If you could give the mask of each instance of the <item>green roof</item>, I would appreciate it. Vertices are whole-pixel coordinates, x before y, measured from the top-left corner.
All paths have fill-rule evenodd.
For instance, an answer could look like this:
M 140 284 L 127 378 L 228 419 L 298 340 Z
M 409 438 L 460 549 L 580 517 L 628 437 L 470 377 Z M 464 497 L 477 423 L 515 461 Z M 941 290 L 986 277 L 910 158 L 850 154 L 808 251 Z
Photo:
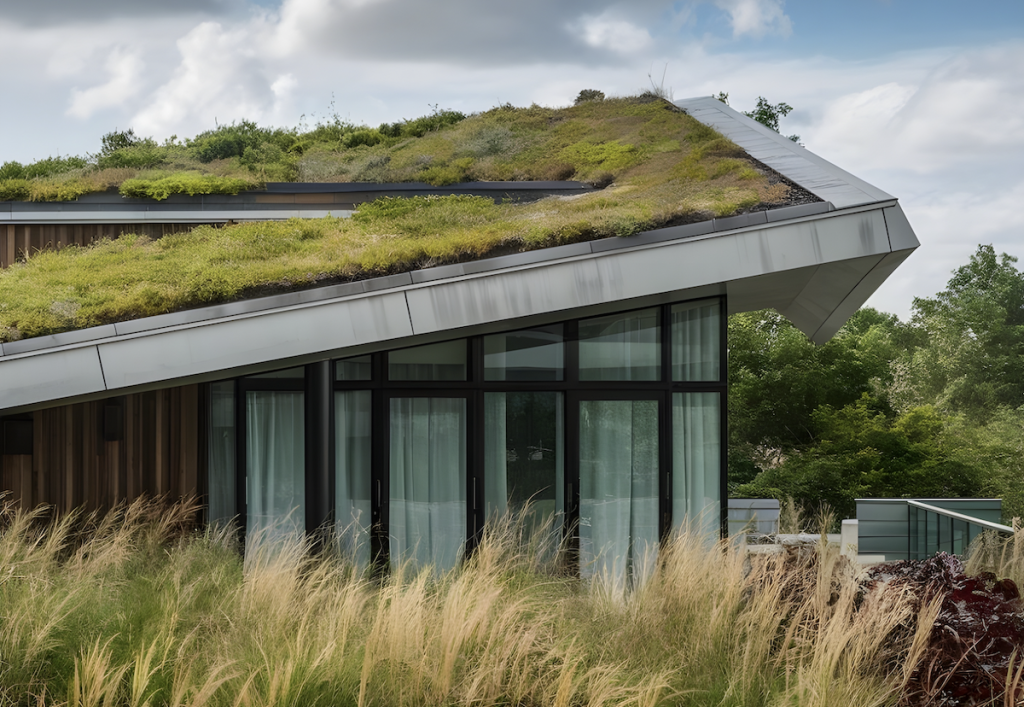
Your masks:
M 155 240 L 131 235 L 85 247 L 40 252 L 0 273 L 0 342 L 43 335 L 273 293 L 414 270 L 425 267 L 614 236 L 628 236 L 654 228 L 765 209 L 791 202 L 790 187 L 728 140 L 666 101 L 649 96 L 587 102 L 561 109 L 500 107 L 467 117 L 447 112 L 421 132 L 415 120 L 375 129 L 342 126 L 332 135 L 324 124 L 308 131 L 263 131 L 293 141 L 284 148 L 268 139 L 255 151 L 250 145 L 239 155 L 202 160 L 195 156 L 210 140 L 200 136 L 179 145 L 129 144 L 114 148 L 87 165 L 34 181 L 111 184 L 118 169 L 122 185 L 158 185 L 168 177 L 216 184 L 219 177 L 255 184 L 268 177 L 323 181 L 425 182 L 439 185 L 475 181 L 582 180 L 600 188 L 573 197 L 556 196 L 528 203 L 498 203 L 486 197 L 462 195 L 383 199 L 360 205 L 354 217 L 250 223 L 217 228 L 205 226 Z M 110 166 L 112 154 L 162 150 L 164 162 L 146 169 Z

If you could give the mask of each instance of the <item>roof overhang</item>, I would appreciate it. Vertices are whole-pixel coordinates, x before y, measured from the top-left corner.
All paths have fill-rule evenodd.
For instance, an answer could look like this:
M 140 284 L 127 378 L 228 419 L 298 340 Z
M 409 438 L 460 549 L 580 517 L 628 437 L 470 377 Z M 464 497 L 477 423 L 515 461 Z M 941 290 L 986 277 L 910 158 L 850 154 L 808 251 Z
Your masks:
M 657 230 L 632 237 L 582 243 L 166 315 L 0 345 L 0 410 L 7 412 L 275 369 L 322 359 L 513 328 L 698 297 L 727 295 L 729 313 L 774 307 L 818 343 L 828 340 L 919 244 L 897 201 L 776 134 L 762 135 L 761 126 L 710 98 L 679 104 L 733 139 L 755 157 L 822 198 L 824 202 Z

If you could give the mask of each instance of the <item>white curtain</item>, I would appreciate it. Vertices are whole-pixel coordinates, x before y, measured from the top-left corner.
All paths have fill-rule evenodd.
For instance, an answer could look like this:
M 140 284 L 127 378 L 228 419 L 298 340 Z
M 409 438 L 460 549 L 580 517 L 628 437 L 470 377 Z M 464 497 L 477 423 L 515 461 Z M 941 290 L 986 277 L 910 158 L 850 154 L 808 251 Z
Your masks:
M 677 381 L 717 381 L 720 377 L 720 307 L 718 301 L 701 301 L 674 305 L 671 310 L 672 380 Z
M 336 525 L 343 555 L 359 565 L 367 565 L 370 559 L 369 532 L 371 522 L 370 509 L 371 443 L 371 391 L 336 391 L 335 396 L 335 486 L 336 490 L 335 507 Z
M 390 550 L 392 562 L 400 563 L 411 559 L 416 566 L 432 565 L 437 570 L 444 571 L 456 566 L 465 539 L 466 521 L 466 401 L 461 398 L 393 398 L 390 411 Z
M 717 539 L 720 526 L 721 434 L 719 393 L 708 392 L 704 393 L 674 393 L 672 397 L 673 431 L 673 523 L 677 528 L 687 523 L 692 529 L 704 534 L 710 539 Z
M 628 401 L 582 401 L 580 412 L 580 555 L 582 576 L 600 576 L 619 585 L 639 580 L 651 567 L 658 545 L 658 405 L 656 401 Z
M 485 393 L 484 451 L 485 455 L 485 487 L 486 519 L 504 514 L 508 510 L 507 503 L 508 486 L 507 475 L 507 424 L 506 401 L 507 393 Z
M 211 524 L 222 524 L 230 522 L 237 515 L 236 472 L 234 385 L 232 381 L 212 383 L 210 389 L 210 431 L 208 449 L 208 519 Z
M 247 480 L 246 485 L 248 533 L 267 539 L 283 534 L 300 533 L 305 532 L 304 483 L 305 468 L 304 445 L 304 415 L 303 394 L 299 392 L 265 391 L 249 391 L 247 395 Z
M 580 380 L 656 380 L 660 379 L 659 310 L 649 309 L 626 314 L 580 321 L 579 364 Z

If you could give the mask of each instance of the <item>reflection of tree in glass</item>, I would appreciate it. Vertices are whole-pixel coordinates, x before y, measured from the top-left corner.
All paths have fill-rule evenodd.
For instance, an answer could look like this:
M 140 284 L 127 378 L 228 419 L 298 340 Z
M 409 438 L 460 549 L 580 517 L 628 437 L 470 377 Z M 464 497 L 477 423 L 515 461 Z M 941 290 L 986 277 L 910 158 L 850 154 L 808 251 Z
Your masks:
M 510 509 L 520 509 L 528 501 L 536 506 L 547 500 L 551 511 L 555 510 L 552 505 L 555 498 L 556 458 L 556 393 L 508 393 L 506 399 L 506 431 L 507 489 Z

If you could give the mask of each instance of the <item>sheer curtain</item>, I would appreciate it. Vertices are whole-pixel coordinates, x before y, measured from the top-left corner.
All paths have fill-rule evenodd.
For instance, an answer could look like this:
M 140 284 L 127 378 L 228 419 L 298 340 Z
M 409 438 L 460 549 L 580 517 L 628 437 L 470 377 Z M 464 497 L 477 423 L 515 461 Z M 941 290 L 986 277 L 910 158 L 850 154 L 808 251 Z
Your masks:
M 720 314 L 720 306 L 718 301 L 699 301 L 674 305 L 671 310 L 672 380 L 677 381 L 717 381 L 720 377 L 720 353 L 721 349 Z
M 485 457 L 485 499 L 486 519 L 504 514 L 508 509 L 508 467 L 506 393 L 485 393 L 484 453 Z
M 582 401 L 580 412 L 580 543 L 581 575 L 606 577 L 618 586 L 641 579 L 651 568 L 658 545 L 658 405 L 656 401 L 627 401 Z
M 305 531 L 304 484 L 305 467 L 304 446 L 304 411 L 302 392 L 250 391 L 247 395 L 247 482 L 246 486 L 248 534 L 254 537 L 268 538 Z
M 616 315 L 581 321 L 579 325 L 579 380 L 656 380 L 660 379 L 659 309 L 648 309 L 621 315 Z
M 712 540 L 717 539 L 719 533 L 721 501 L 720 495 L 721 451 L 720 394 L 712 392 L 700 393 L 674 393 L 672 397 L 673 431 L 673 523 L 678 527 L 688 524 L 691 529 L 702 533 Z
M 236 479 L 237 472 L 236 468 L 234 386 L 232 381 L 214 383 L 210 385 L 210 430 L 208 448 L 208 519 L 211 524 L 228 524 L 237 514 Z
M 371 522 L 370 509 L 371 441 L 371 391 L 336 391 L 335 396 L 335 486 L 336 490 L 335 507 L 336 525 L 340 540 L 342 553 L 357 564 L 364 565 L 370 561 L 369 530 Z
M 455 567 L 465 540 L 466 520 L 466 400 L 461 398 L 393 398 L 390 410 L 390 552 L 393 563 L 411 560 L 417 566 L 431 565 L 440 572 Z

